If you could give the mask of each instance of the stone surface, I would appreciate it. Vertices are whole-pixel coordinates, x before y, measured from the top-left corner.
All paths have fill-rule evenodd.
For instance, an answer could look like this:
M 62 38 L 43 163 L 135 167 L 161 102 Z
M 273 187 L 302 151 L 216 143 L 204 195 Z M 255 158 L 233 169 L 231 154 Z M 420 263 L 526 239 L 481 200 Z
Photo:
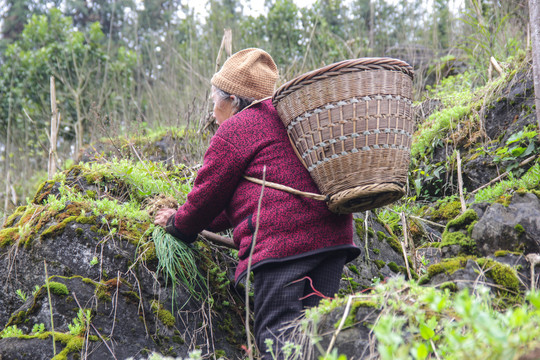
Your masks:
M 499 250 L 522 251 L 526 253 L 540 253 L 540 201 L 537 196 L 531 193 L 515 194 L 507 207 L 497 203 L 493 203 L 488 207 L 483 215 L 475 225 L 471 235 L 472 239 L 476 241 L 478 252 L 483 255 L 490 255 Z

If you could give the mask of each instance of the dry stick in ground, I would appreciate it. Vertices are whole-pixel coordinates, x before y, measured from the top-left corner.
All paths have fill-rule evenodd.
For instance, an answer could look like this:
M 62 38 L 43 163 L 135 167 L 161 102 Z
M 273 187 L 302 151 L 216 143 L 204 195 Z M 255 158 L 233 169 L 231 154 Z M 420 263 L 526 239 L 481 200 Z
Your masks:
M 370 260 L 369 256 L 368 245 L 368 239 L 369 235 L 368 226 L 368 219 L 370 212 L 369 210 L 365 212 L 364 226 L 365 232 L 365 254 L 364 259 L 366 262 Z
M 354 297 L 353 295 L 349 295 L 345 309 L 343 315 L 336 331 L 334 332 L 326 352 L 325 354 L 325 358 L 327 358 L 328 357 L 330 352 L 334 345 L 336 340 L 339 333 L 343 327 L 349 315 L 351 308 L 352 298 Z
M 492 57 L 494 56 L 490 57 L 490 63 L 501 76 L 505 75 L 504 74 L 504 72 L 502 68 L 494 57 Z
M 465 212 L 467 207 L 466 204 L 463 193 L 463 179 L 462 174 L 461 161 L 460 152 L 458 151 L 456 152 L 457 158 L 457 163 L 458 183 L 459 195 L 460 199 L 461 207 L 462 212 Z
M 436 350 L 436 349 L 433 339 L 430 339 L 430 342 L 432 346 L 433 351 L 437 359 L 437 360 L 441 360 L 441 359 L 438 354 Z
M 253 352 L 250 333 L 249 320 L 249 288 L 250 284 L 249 279 L 250 277 L 252 257 L 254 252 L 255 247 L 259 228 L 260 213 L 263 195 L 264 194 L 266 173 L 266 166 L 264 166 L 263 169 L 262 179 L 263 181 L 261 189 L 261 192 L 258 203 L 257 210 L 256 224 L 251 247 L 248 260 L 246 276 L 245 295 L 246 324 L 246 330 L 248 346 L 248 355 L 251 360 L 253 360 Z M 263 350 L 259 349 L 261 351 Z
M 52 75 L 50 78 L 51 106 L 51 131 L 49 139 L 50 143 L 48 165 L 48 180 L 51 180 L 56 172 L 57 142 L 57 137 L 59 128 L 60 116 L 57 109 L 56 102 L 56 98 L 55 79 Z
M 507 171 L 495 178 L 471 192 L 470 194 L 474 194 L 480 190 L 485 188 L 498 181 L 509 175 L 509 171 Z M 518 166 L 518 168 L 524 166 L 534 160 L 534 159 L 538 156 L 534 155 L 526 159 L 521 162 Z
M 530 263 L 531 273 L 531 290 L 535 290 L 535 266 L 540 263 L 540 254 L 532 253 L 525 256 L 526 260 Z
M 402 231 L 404 236 L 404 240 L 400 242 L 403 254 L 406 267 L 407 273 L 409 279 L 412 279 L 411 273 L 410 271 L 409 264 L 406 251 L 405 244 L 408 244 L 407 228 L 407 224 L 405 216 L 406 215 L 402 212 L 401 211 Z

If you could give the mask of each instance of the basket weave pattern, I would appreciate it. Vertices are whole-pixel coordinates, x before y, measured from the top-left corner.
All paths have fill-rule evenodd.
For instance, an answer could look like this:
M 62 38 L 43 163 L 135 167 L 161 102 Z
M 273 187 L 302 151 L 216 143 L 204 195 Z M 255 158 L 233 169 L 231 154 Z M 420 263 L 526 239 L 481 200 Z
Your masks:
M 299 158 L 307 168 L 322 194 L 330 196 L 329 208 L 337 212 L 361 211 L 385 205 L 398 199 L 404 194 L 403 187 L 407 180 L 413 124 L 411 118 L 412 79 L 413 73 L 409 65 L 399 60 L 386 58 L 364 58 L 339 62 L 303 75 L 280 87 L 274 95 L 273 102 L 286 129 Z

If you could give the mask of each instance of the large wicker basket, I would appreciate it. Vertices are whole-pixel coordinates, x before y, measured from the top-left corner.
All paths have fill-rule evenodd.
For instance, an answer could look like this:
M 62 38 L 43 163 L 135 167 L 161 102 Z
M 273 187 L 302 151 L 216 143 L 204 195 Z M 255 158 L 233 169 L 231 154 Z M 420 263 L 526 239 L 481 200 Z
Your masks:
M 321 193 L 327 197 L 330 210 L 337 213 L 349 213 L 363 211 L 383 206 L 396 201 L 404 195 L 410 156 L 410 149 L 413 126 L 411 114 L 413 68 L 401 60 L 386 58 L 362 58 L 338 62 L 300 76 L 281 86 L 273 95 L 273 103 L 288 132 L 289 137 L 298 156 L 310 173 Z

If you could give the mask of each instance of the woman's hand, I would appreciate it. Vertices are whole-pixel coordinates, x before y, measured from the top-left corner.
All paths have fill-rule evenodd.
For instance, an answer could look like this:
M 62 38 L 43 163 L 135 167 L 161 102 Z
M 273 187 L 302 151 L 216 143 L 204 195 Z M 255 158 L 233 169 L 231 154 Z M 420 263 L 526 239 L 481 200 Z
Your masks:
M 161 227 L 166 227 L 167 221 L 172 215 L 174 215 L 177 211 L 176 209 L 168 208 L 163 208 L 159 210 L 158 210 L 155 216 L 154 223 L 156 225 L 163 226 Z

